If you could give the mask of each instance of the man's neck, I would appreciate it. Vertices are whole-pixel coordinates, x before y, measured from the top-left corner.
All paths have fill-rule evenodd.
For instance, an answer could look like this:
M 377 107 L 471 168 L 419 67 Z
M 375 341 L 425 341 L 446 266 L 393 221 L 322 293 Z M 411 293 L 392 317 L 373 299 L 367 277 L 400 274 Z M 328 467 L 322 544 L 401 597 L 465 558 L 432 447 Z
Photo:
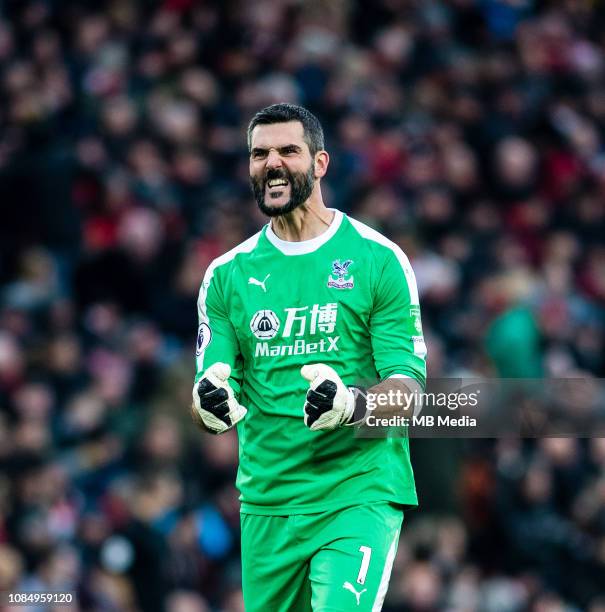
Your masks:
M 297 242 L 310 240 L 324 233 L 330 225 L 334 217 L 335 213 L 325 207 L 323 203 L 318 204 L 307 202 L 290 213 L 276 217 L 271 220 L 271 228 L 278 238 L 286 241 Z

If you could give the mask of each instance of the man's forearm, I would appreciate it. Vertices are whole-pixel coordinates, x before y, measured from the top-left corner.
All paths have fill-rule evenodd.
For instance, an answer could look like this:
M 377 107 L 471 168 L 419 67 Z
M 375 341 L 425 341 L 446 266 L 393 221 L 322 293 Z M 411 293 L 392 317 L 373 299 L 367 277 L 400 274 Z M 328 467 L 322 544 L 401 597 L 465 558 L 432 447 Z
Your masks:
M 420 383 L 414 379 L 410 378 L 390 377 L 365 390 L 360 391 L 357 401 L 354 420 L 359 421 L 365 414 L 366 418 L 371 414 L 378 418 L 388 418 L 394 416 L 400 416 L 411 417 L 420 401 L 420 394 L 422 390 Z

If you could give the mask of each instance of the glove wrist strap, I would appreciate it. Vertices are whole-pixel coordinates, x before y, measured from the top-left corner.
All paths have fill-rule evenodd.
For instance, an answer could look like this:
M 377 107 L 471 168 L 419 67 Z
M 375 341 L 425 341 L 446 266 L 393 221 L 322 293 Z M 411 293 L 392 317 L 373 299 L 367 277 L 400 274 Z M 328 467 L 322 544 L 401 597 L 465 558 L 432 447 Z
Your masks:
M 365 419 L 367 415 L 367 406 L 366 389 L 355 386 L 351 386 L 347 388 L 351 393 L 353 397 L 353 408 L 347 421 L 344 426 L 353 426 L 361 424 Z

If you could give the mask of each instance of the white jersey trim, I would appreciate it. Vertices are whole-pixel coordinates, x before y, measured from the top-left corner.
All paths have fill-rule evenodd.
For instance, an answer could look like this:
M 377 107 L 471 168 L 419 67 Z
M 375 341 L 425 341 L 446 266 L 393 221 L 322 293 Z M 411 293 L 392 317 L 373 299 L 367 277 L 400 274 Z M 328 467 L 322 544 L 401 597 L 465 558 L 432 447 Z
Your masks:
M 326 243 L 335 235 L 341 224 L 344 215 L 342 212 L 334 209 L 327 209 L 336 213 L 328 229 L 318 236 L 309 240 L 296 242 L 292 241 L 287 241 L 279 238 L 272 229 L 271 224 L 267 224 L 266 235 L 267 239 L 279 250 L 284 254 L 290 256 L 308 254 L 314 252 Z
M 346 217 L 362 237 L 380 244 L 390 249 L 394 253 L 402 268 L 408 282 L 408 286 L 410 294 L 410 301 L 412 305 L 419 305 L 419 298 L 415 276 L 411 265 L 408 258 L 398 245 L 391 241 L 374 229 L 350 217 Z

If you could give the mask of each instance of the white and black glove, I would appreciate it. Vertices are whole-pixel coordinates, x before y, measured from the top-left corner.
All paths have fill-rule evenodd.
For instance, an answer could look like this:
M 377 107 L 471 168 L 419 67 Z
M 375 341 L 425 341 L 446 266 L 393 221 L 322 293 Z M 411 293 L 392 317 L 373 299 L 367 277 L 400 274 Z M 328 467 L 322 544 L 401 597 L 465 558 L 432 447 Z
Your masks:
M 238 423 L 247 414 L 247 409 L 238 403 L 228 382 L 231 371 L 229 364 L 218 362 L 210 366 L 196 383 L 193 389 L 193 398 L 194 408 L 208 430 L 216 434 L 223 433 Z
M 347 388 L 335 370 L 326 364 L 319 363 L 301 367 L 301 374 L 310 384 L 310 388 L 307 393 L 303 411 L 305 424 L 312 430 L 331 430 L 343 425 L 354 425 L 365 417 L 365 407 L 362 407 L 362 418 L 356 418 L 356 400 L 358 396 L 356 388 Z

